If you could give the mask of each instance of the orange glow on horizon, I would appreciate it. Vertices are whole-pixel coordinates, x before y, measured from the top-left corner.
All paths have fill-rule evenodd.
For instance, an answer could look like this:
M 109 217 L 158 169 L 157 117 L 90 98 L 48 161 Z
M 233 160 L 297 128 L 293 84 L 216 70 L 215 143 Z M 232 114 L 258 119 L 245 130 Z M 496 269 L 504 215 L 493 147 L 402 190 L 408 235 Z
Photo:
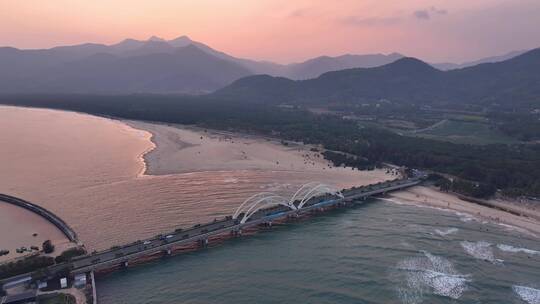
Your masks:
M 384 53 L 397 52 L 433 61 L 462 61 L 517 49 L 540 47 L 540 36 L 533 33 L 540 25 L 540 2 L 535 0 L 407 0 L 397 1 L 351 0 L 330 1 L 324 0 L 157 0 L 153 1 L 135 0 L 46 0 L 1 0 L 0 5 L 0 45 L 24 48 L 41 48 L 90 42 L 113 44 L 126 38 L 145 39 L 153 35 L 169 39 L 184 35 L 235 56 L 284 62 L 297 61 L 320 55 L 339 55 L 347 53 Z M 504 15 L 511 20 L 507 23 L 500 22 L 499 16 Z

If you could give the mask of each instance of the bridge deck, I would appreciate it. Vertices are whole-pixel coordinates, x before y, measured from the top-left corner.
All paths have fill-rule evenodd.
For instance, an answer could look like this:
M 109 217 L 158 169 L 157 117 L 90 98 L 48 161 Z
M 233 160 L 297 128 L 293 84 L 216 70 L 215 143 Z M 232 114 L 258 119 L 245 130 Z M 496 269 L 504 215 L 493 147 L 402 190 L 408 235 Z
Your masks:
M 337 205 L 341 203 L 348 202 L 406 188 L 419 184 L 422 181 L 418 179 L 404 179 L 356 188 L 348 189 L 343 191 L 344 198 L 330 198 L 325 199 L 317 198 L 311 200 L 299 210 L 292 210 L 282 206 L 264 209 L 258 212 L 245 223 L 239 223 L 239 221 L 229 217 L 224 219 L 202 225 L 197 225 L 192 228 L 186 230 L 173 232 L 161 238 L 153 238 L 112 249 L 107 250 L 91 255 L 80 257 L 71 262 L 72 271 L 75 273 L 87 272 L 107 268 L 131 260 L 165 251 L 174 247 L 193 243 L 197 241 L 208 239 L 209 237 L 233 231 L 240 231 L 246 228 L 275 220 L 281 218 L 301 215 L 310 212 L 315 209 L 329 207 Z
M 68 269 L 72 274 L 85 273 L 111 268 L 126 262 L 167 251 L 179 246 L 191 244 L 215 236 L 233 232 L 238 232 L 244 229 L 277 220 L 300 216 L 316 210 L 332 207 L 345 203 L 354 203 L 355 200 L 362 199 L 392 191 L 403 189 L 419 184 L 422 180 L 418 178 L 412 178 L 384 182 L 376 184 L 342 190 L 343 197 L 331 196 L 326 195 L 315 197 L 309 200 L 299 209 L 293 209 L 280 205 L 259 210 L 244 223 L 237 219 L 230 217 L 204 224 L 194 226 L 185 230 L 178 230 L 160 237 L 156 237 L 121 246 L 75 258 L 67 263 L 57 264 L 46 268 L 46 272 L 52 275 Z M 17 285 L 19 280 L 25 280 L 31 277 L 30 273 L 6 279 L 0 281 L 7 285 Z M 66 224 L 60 220 L 59 224 Z M 72 237 L 76 237 L 73 231 Z M 297 201 L 295 206 L 299 206 Z

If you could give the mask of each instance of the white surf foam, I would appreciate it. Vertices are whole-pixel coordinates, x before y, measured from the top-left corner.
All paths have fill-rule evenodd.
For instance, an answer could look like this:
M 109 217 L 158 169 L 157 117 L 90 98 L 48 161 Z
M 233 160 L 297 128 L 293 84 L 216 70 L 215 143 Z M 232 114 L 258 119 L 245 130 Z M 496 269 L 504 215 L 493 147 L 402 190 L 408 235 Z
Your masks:
M 540 251 L 533 250 L 525 248 L 515 247 L 510 245 L 502 244 L 498 244 L 497 247 L 500 250 L 505 252 L 516 253 L 524 253 L 530 255 L 540 255 Z
M 395 199 L 389 198 L 388 198 L 381 197 L 376 199 L 380 200 L 385 201 L 399 205 L 409 205 L 407 204 L 406 204 L 401 201 Z
M 424 252 L 424 257 L 406 259 L 397 264 L 397 269 L 405 272 L 406 282 L 403 286 L 398 287 L 398 295 L 403 302 L 409 304 L 414 304 L 422 302 L 426 293 L 430 292 L 434 294 L 454 299 L 459 299 L 467 287 L 466 283 L 469 282 L 468 275 L 463 275 L 458 273 L 451 262 L 445 258 L 433 255 L 428 252 Z
M 509 231 L 513 231 L 517 232 L 531 236 L 535 238 L 539 238 L 540 236 L 524 228 L 519 227 L 503 223 L 498 222 L 495 224 L 497 224 L 502 227 Z
M 517 285 L 512 287 L 514 292 L 524 301 L 530 304 L 540 304 L 540 290 L 529 287 L 523 286 L 517 286 Z
M 443 236 L 444 236 L 455 233 L 460 229 L 457 228 L 449 228 L 445 230 L 435 229 L 435 231 L 438 235 Z
M 462 240 L 461 245 L 465 251 L 467 253 L 477 259 L 488 261 L 492 263 L 501 263 L 504 261 L 495 258 L 493 251 L 492 244 L 484 241 L 475 242 L 463 241 Z
M 478 219 L 470 214 L 460 212 L 456 211 L 454 213 L 458 216 L 461 221 L 464 222 L 478 221 Z

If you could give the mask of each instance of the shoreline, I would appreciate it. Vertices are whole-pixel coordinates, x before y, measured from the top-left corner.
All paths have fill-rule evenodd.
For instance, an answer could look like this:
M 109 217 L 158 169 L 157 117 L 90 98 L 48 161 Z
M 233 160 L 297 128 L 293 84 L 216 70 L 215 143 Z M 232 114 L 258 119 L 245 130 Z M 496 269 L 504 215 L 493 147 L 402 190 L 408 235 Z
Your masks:
M 8 254 L 0 256 L 0 264 L 16 261 L 40 252 L 42 245 L 45 240 L 50 240 L 55 247 L 54 253 L 45 255 L 54 257 L 60 254 L 67 249 L 77 246 L 77 243 L 70 241 L 64 232 L 57 226 L 44 217 L 26 208 L 0 200 L 0 231 L 5 231 L 6 233 L 0 235 L 2 242 L 0 245 L 0 250 L 9 250 Z M 17 252 L 18 249 L 24 247 L 29 250 L 22 252 Z M 31 246 L 36 246 L 40 250 L 31 250 Z
M 279 140 L 251 134 L 240 134 L 217 130 L 211 130 L 199 127 L 150 122 L 122 120 L 118 118 L 99 116 L 83 113 L 68 111 L 80 115 L 100 118 L 111 121 L 118 125 L 133 137 L 143 141 L 136 152 L 129 155 L 131 161 L 135 161 L 133 168 L 125 177 L 130 180 L 141 178 L 161 178 L 168 175 L 183 174 L 195 174 L 201 172 L 258 171 L 271 172 L 291 172 L 300 175 L 308 173 L 313 175 L 314 180 L 329 181 L 334 181 L 342 177 L 347 182 L 351 181 L 362 184 L 371 183 L 395 177 L 389 174 L 384 174 L 384 170 L 366 171 L 351 170 L 351 168 L 329 168 L 328 163 L 312 155 L 309 148 L 315 146 L 303 146 L 299 143 L 287 145 L 283 145 Z M 468 202 L 463 201 L 455 196 L 436 191 L 436 195 L 431 195 L 425 202 L 413 193 L 408 195 L 409 203 L 422 206 L 430 206 L 465 213 L 476 216 L 479 211 L 482 218 L 496 223 L 500 222 L 516 227 L 523 227 L 529 231 L 534 231 L 536 236 L 540 234 L 540 229 L 536 229 L 538 222 L 502 211 Z M 174 133 L 183 132 L 191 136 L 192 143 L 186 143 L 183 137 L 171 135 L 172 142 L 179 138 L 183 142 L 169 147 L 172 154 L 180 152 L 175 159 L 170 159 L 168 153 L 163 153 L 162 161 L 164 172 L 159 172 L 160 167 L 156 168 L 151 157 L 163 148 L 159 140 L 165 133 L 154 134 L 153 129 L 168 130 Z M 218 148 L 216 153 L 197 157 L 197 151 L 204 149 L 209 150 Z M 440 200 L 441 195 L 447 200 L 452 202 L 452 209 Z M 495 203 L 513 207 L 519 204 L 500 201 Z M 50 109 L 43 109 L 49 111 L 67 112 L 62 110 Z M 281 158 L 285 158 L 290 164 L 284 165 Z M 223 158 L 223 154 L 230 154 L 228 158 Z M 280 161 L 280 165 L 276 165 L 276 159 Z M 403 197 L 395 197 L 403 202 Z
M 151 143 L 151 146 L 141 153 L 139 155 L 137 158 L 138 162 L 142 164 L 142 168 L 139 171 L 136 176 L 138 178 L 150 176 L 152 175 L 146 174 L 147 170 L 148 172 L 148 164 L 146 159 L 145 158 L 146 155 L 150 153 L 154 150 L 157 149 L 157 145 L 153 140 L 154 134 L 145 130 L 143 130 L 137 129 L 133 128 L 138 131 L 143 131 L 148 134 L 147 141 Z M 127 126 L 131 127 L 130 125 L 126 124 Z
M 401 203 L 422 207 L 429 207 L 458 213 L 457 215 L 464 214 L 479 221 L 487 221 L 519 230 L 540 239 L 540 212 L 532 216 L 528 216 L 526 210 L 512 202 L 500 199 L 488 201 L 484 204 L 468 201 L 456 194 L 443 192 L 433 187 L 423 186 L 417 186 L 407 190 L 394 193 L 389 196 L 390 200 L 394 199 Z M 194 170 L 182 169 L 167 173 L 151 172 L 152 159 L 148 159 L 151 152 L 159 152 L 160 147 L 159 143 L 155 141 L 158 136 L 163 136 L 163 134 L 156 134 L 144 126 L 150 125 L 172 129 L 181 132 L 192 132 L 198 136 L 203 136 L 228 138 L 232 141 L 240 142 L 244 140 L 252 143 L 267 143 L 279 146 L 289 152 L 299 147 L 305 151 L 309 150 L 310 146 L 304 146 L 300 143 L 296 143 L 295 147 L 281 146 L 279 140 L 251 134 L 235 133 L 219 130 L 206 129 L 194 126 L 188 126 L 172 124 L 149 122 L 118 120 L 136 130 L 144 132 L 151 135 L 147 138 L 153 145 L 138 157 L 143 165 L 142 174 L 137 175 L 143 177 L 174 174 L 186 174 L 198 172 L 220 172 L 233 170 L 237 171 L 250 170 L 285 172 L 306 172 L 302 169 L 278 168 L 237 168 L 233 169 L 216 167 L 212 169 Z M 196 146 L 198 144 L 182 141 L 176 147 L 179 151 Z M 361 174 L 368 171 L 356 171 L 356 174 Z M 337 167 L 338 170 L 346 168 Z
M 433 208 L 446 211 L 453 212 L 458 216 L 463 216 L 463 221 L 475 220 L 482 223 L 487 222 L 495 224 L 532 236 L 536 238 L 540 238 L 540 221 L 530 216 L 515 214 L 494 206 L 490 206 L 476 203 L 464 200 L 455 194 L 442 192 L 433 187 L 419 185 L 406 190 L 392 193 L 385 198 L 399 204 L 404 204 L 421 207 Z M 511 207 L 516 207 L 510 202 L 505 202 Z
M 75 243 L 79 243 L 79 241 L 76 232 L 62 219 L 55 214 L 48 210 L 40 206 L 35 204 L 16 197 L 4 194 L 0 194 L 0 202 L 8 203 L 13 205 L 27 210 L 34 213 L 39 216 L 43 218 L 52 224 L 60 230 L 66 237 L 71 242 Z
M 385 174 L 383 170 L 361 171 L 348 167 L 336 167 L 323 157 L 320 151 L 313 146 L 290 142 L 283 144 L 279 140 L 257 135 L 231 132 L 181 125 L 129 120 L 116 120 L 139 132 L 151 135 L 145 137 L 152 145 L 138 156 L 142 168 L 137 177 L 162 176 L 200 172 L 240 171 L 246 170 L 257 171 L 292 172 L 307 172 L 341 174 L 348 176 L 356 176 L 360 178 L 377 175 L 380 181 L 393 178 L 393 174 Z

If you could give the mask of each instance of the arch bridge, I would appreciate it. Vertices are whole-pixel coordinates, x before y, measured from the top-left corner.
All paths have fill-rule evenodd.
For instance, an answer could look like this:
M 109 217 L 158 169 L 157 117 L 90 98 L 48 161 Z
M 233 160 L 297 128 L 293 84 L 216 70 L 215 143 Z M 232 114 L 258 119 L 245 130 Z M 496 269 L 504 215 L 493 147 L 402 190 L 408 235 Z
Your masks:
M 404 189 L 420 184 L 425 176 L 399 179 L 345 189 L 341 191 L 322 183 L 313 182 L 302 185 L 291 197 L 286 197 L 270 192 L 264 192 L 253 195 L 244 201 L 235 211 L 233 215 L 207 223 L 197 224 L 190 228 L 176 230 L 165 235 L 161 234 L 157 236 L 74 258 L 67 262 L 50 266 L 43 269 L 52 274 L 63 274 L 67 268 L 71 274 L 86 273 L 95 271 L 116 269 L 128 266 L 130 261 L 146 261 L 150 258 L 155 258 L 194 248 L 204 248 L 213 241 L 211 237 L 223 236 L 224 234 L 236 236 L 244 228 L 270 223 L 274 219 L 302 214 L 328 206 L 338 206 L 344 203 L 352 202 L 393 191 Z M 4 286 L 22 284 L 21 278 L 32 278 L 30 273 L 0 280 Z M 8 199 L 8 202 L 25 203 L 21 200 L 16 201 Z M 0 196 L 0 200 L 6 200 L 6 196 Z M 29 204 L 24 207 L 34 207 Z
M 239 220 L 240 224 L 244 224 L 254 215 L 260 210 L 278 206 L 282 206 L 291 210 L 301 210 L 311 199 L 325 195 L 329 195 L 336 196 L 340 198 L 344 197 L 340 191 L 333 187 L 326 184 L 315 182 L 311 182 L 301 186 L 289 199 L 271 192 L 263 192 L 255 194 L 244 201 L 235 211 L 231 217 L 235 220 Z

